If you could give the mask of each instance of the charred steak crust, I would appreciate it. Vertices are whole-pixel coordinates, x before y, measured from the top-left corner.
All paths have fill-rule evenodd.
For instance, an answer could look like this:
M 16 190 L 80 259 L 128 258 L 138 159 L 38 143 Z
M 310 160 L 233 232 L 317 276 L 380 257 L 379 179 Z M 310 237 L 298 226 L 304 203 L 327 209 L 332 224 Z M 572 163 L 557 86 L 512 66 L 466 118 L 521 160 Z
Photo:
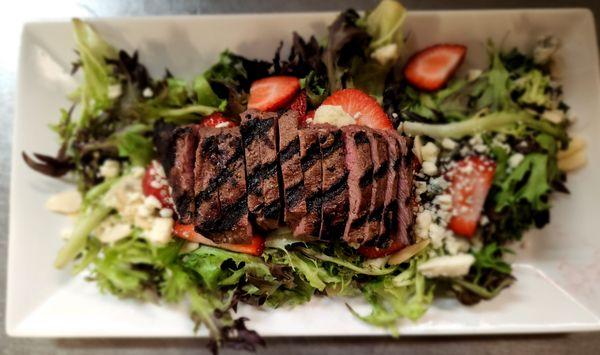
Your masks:
M 172 195 L 179 221 L 184 224 L 189 224 L 193 222 L 195 209 L 194 198 L 194 185 L 195 183 L 194 174 L 196 151 L 198 143 L 197 127 L 193 126 L 184 126 L 174 130 L 170 138 L 170 143 L 168 149 L 169 170 L 166 173 L 169 183 L 172 188 Z
M 413 187 L 414 179 L 414 174 L 417 167 L 418 163 L 412 151 L 413 140 L 403 136 L 399 136 L 399 144 L 403 159 L 401 159 L 399 173 L 398 198 L 398 239 L 405 245 L 409 245 L 413 243 L 412 237 L 410 232 L 414 221 L 414 208 L 416 204 Z
M 346 154 L 342 130 L 328 126 L 320 126 L 318 131 L 322 162 L 321 203 L 322 212 L 320 234 L 319 232 L 320 239 L 327 240 L 339 239 L 344 233 L 344 229 L 348 220 L 348 189 L 347 185 L 348 177 L 348 172 L 345 159 Z
M 221 172 L 219 165 L 218 152 L 218 143 L 217 138 L 221 130 L 214 128 L 202 128 L 198 130 L 199 142 L 196 152 L 195 166 L 194 170 L 195 182 L 194 188 L 195 218 L 195 230 L 209 238 L 219 231 L 214 221 L 221 219 L 221 209 L 218 191 L 218 178 Z
M 364 226 L 368 219 L 372 191 L 371 187 L 373 172 L 373 164 L 371 156 L 371 150 L 367 134 L 364 127 L 353 125 L 342 127 L 346 152 L 345 163 L 348 172 L 347 179 L 348 194 L 349 206 L 348 219 L 344 229 L 343 238 L 347 243 L 353 246 L 359 246 L 370 238 L 365 233 Z
M 300 162 L 304 180 L 304 184 L 306 196 L 307 213 L 293 229 L 294 236 L 299 237 L 310 237 L 319 238 L 321 223 L 322 206 L 321 197 L 322 168 L 321 159 L 321 155 L 318 131 L 316 129 L 308 128 L 299 131 L 300 151 Z
M 370 241 L 377 238 L 380 234 L 381 226 L 381 219 L 384 207 L 388 168 L 388 156 L 387 143 L 382 134 L 374 130 L 366 130 L 371 148 L 371 155 L 374 166 L 373 171 L 373 178 L 371 199 L 370 203 L 368 220 L 365 226 L 365 233 Z
M 218 243 L 225 243 L 246 244 L 251 242 L 252 234 L 252 228 L 248 216 L 247 196 L 244 163 L 243 159 L 244 155 L 244 151 L 239 127 L 222 129 L 218 137 L 218 159 L 220 170 L 218 188 L 219 199 L 221 207 L 221 218 L 215 221 L 216 227 L 220 233 L 212 236 L 214 241 Z
M 296 224 L 306 213 L 306 207 L 303 177 L 300 162 L 300 147 L 298 133 L 298 113 L 292 110 L 288 110 L 278 119 L 279 137 L 279 161 L 281 170 L 283 186 L 284 214 L 284 221 L 291 225 Z

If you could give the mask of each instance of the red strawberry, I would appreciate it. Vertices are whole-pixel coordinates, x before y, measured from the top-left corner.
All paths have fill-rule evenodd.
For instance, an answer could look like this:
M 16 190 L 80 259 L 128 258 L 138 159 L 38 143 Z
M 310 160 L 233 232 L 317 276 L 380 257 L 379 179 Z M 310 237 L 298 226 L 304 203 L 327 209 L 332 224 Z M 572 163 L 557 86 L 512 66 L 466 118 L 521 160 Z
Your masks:
M 492 184 L 496 168 L 496 163 L 485 157 L 479 156 L 469 156 L 457 163 L 446 175 L 451 182 L 449 190 L 452 196 L 452 217 L 448 227 L 457 234 L 468 237 L 472 237 L 476 231 L 480 217 L 487 195 Z
M 233 127 L 237 125 L 236 123 L 227 118 L 220 112 L 216 112 L 206 117 L 201 121 L 200 126 L 205 127 L 215 127 L 219 124 L 219 127 Z
M 402 242 L 398 240 L 394 240 L 387 248 L 380 248 L 373 246 L 362 246 L 357 250 L 360 254 L 369 259 L 378 258 L 389 255 L 401 249 L 405 246 Z
M 357 89 L 344 89 L 335 92 L 323 101 L 322 105 L 341 106 L 344 111 L 356 119 L 357 124 L 379 129 L 393 129 L 393 125 L 382 108 L 375 99 L 363 92 Z
M 248 108 L 263 111 L 274 111 L 284 106 L 289 103 L 300 89 L 300 83 L 297 78 L 289 76 L 274 76 L 260 79 L 252 83 L 250 90 L 250 94 L 248 102 Z
M 305 91 L 301 91 L 296 97 L 290 106 L 290 109 L 293 110 L 297 111 L 302 116 L 306 115 L 307 105 L 307 97 Z
M 142 180 L 142 191 L 145 196 L 154 196 L 164 208 L 173 208 L 173 202 L 166 177 L 164 174 L 162 166 L 154 159 L 147 168 Z
M 193 225 L 187 225 L 176 222 L 173 228 L 173 234 L 178 237 L 189 241 L 232 251 L 257 256 L 261 256 L 264 249 L 264 238 L 258 235 L 254 235 L 250 244 L 227 244 L 229 243 L 216 244 L 211 240 L 196 232 Z
M 426 48 L 412 56 L 409 60 L 404 69 L 404 75 L 409 83 L 418 88 L 427 91 L 434 91 L 439 89 L 444 86 L 460 65 L 464 58 L 467 50 L 466 46 L 454 44 L 440 44 Z

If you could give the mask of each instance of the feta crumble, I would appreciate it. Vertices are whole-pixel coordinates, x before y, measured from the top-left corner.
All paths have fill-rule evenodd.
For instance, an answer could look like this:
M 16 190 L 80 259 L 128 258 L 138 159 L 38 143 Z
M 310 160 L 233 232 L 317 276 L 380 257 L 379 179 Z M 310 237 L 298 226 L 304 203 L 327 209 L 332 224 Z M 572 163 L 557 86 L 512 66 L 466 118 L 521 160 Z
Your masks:
M 342 106 L 326 105 L 322 105 L 316 110 L 313 122 L 316 123 L 328 123 L 340 127 L 348 125 L 355 124 L 355 119 L 343 110 Z
M 375 50 L 370 56 L 382 65 L 386 65 L 394 61 L 398 58 L 399 54 L 398 47 L 396 43 L 392 43 L 381 47 Z
M 524 155 L 520 153 L 515 153 L 509 157 L 508 162 L 508 166 L 512 169 L 516 168 L 524 159 Z
M 120 173 L 120 163 L 117 161 L 112 159 L 108 159 L 103 162 L 99 169 L 99 176 L 103 178 L 108 179 L 117 177 Z
M 418 270 L 425 276 L 429 278 L 440 277 L 457 277 L 467 275 L 470 268 L 475 261 L 475 258 L 470 254 L 460 254 L 456 255 L 435 257 L 418 266 Z

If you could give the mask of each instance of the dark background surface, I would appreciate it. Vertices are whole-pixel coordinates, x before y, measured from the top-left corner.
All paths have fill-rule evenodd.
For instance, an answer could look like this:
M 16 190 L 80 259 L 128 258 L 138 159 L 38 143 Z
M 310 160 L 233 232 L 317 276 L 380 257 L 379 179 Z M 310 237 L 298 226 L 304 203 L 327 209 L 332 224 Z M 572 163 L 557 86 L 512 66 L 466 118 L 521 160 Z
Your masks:
M 79 1 L 45 0 L 34 1 L 30 0 L 10 1 L 2 0 L 0 4 L 0 273 L 0 351 L 4 354 L 189 354 L 208 353 L 203 340 L 189 339 L 154 339 L 150 340 L 122 339 L 82 339 L 72 340 L 7 338 L 4 328 L 8 220 L 9 208 L 8 204 L 12 124 L 15 94 L 17 56 L 21 27 L 24 22 L 38 19 L 67 18 L 74 16 L 94 17 L 186 14 L 321 11 L 335 11 L 350 7 L 358 9 L 367 9 L 375 5 L 379 0 L 362 1 L 294 0 L 223 0 L 219 1 L 163 0 L 95 0 Z M 363 354 L 522 354 L 600 354 L 600 333 L 580 333 L 576 334 L 463 337 L 402 337 L 398 339 L 384 338 L 291 338 L 267 339 L 269 347 L 260 350 L 260 354 L 342 354 L 346 355 Z M 419 1 L 402 0 L 403 4 L 410 10 L 439 9 L 478 9 L 560 7 L 586 7 L 593 11 L 597 23 L 600 19 L 600 0 L 498 0 L 488 1 L 466 0 L 425 0 Z M 235 354 L 236 352 L 225 350 L 222 354 Z

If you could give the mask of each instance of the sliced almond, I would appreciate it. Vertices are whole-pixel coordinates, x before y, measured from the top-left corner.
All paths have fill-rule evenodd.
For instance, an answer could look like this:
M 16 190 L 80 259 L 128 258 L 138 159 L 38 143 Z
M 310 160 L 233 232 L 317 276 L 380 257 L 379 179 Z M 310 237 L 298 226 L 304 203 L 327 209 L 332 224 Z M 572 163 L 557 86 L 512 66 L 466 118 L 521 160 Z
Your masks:
M 412 245 L 408 246 L 401 250 L 391 255 L 388 261 L 388 264 L 393 265 L 397 265 L 407 261 L 420 252 L 426 248 L 429 244 L 429 240 L 425 239 L 418 242 Z
M 579 136 L 574 136 L 570 142 L 568 148 L 569 149 L 559 151 L 557 155 L 557 156 L 559 160 L 573 155 L 581 150 L 585 149 L 587 145 L 587 143 L 583 137 Z
M 558 160 L 558 168 L 563 171 L 568 172 L 576 170 L 586 165 L 587 163 L 587 149 L 580 149 L 580 150 L 566 157 L 562 158 Z

